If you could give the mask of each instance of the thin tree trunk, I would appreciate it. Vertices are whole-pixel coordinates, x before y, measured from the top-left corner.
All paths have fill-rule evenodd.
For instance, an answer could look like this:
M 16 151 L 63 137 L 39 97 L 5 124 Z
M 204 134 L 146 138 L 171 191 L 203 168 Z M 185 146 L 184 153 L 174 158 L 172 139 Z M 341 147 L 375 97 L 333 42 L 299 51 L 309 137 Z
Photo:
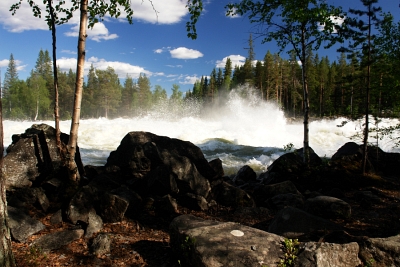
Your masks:
M 55 23 L 54 10 L 52 6 L 52 0 L 48 0 L 48 4 L 50 9 L 50 13 L 52 25 L 51 29 L 52 31 L 52 39 L 53 41 L 52 46 L 53 62 L 54 84 L 55 100 L 54 107 L 55 124 L 56 136 L 56 143 L 62 163 L 64 159 L 62 146 L 61 143 L 61 135 L 59 123 L 59 102 L 58 81 L 57 63 L 56 50 L 56 28 Z
M 69 140 L 67 148 L 67 155 L 69 175 L 71 181 L 77 183 L 78 183 L 80 178 L 78 169 L 75 160 L 75 155 L 77 148 L 78 130 L 79 126 L 81 106 L 83 90 L 84 69 L 85 57 L 85 45 L 87 36 L 86 32 L 88 17 L 87 13 L 88 7 L 88 0 L 81 0 L 80 9 L 81 12 L 80 17 L 80 25 L 78 43 L 78 51 L 77 68 L 75 90 L 74 103 Z
M 362 170 L 362 174 L 365 175 L 366 173 L 366 169 L 368 154 L 367 155 L 368 149 L 368 145 L 369 123 L 369 113 L 370 91 L 370 86 L 371 64 L 371 16 L 369 16 L 368 19 L 369 20 L 368 27 L 368 55 L 367 76 L 367 85 L 366 92 L 365 113 L 365 120 L 364 137 L 363 144 L 364 146 L 363 151 Z M 369 12 L 371 12 L 371 4 L 369 4 L 368 9 Z
M 306 62 L 306 53 L 305 36 L 304 38 L 305 32 L 305 28 L 302 33 L 302 73 L 304 100 L 304 131 L 303 152 L 303 161 L 306 167 L 310 166 L 309 165 L 309 161 L 310 157 L 309 152 L 309 103 L 308 90 Z
M 12 252 L 10 231 L 8 225 L 7 203 L 6 198 L 5 180 L 2 173 L 3 159 L 4 144 L 3 143 L 4 136 L 3 135 L 2 104 L 0 97 L 0 234 L 0 266 L 5 267 L 12 267 L 16 266 L 14 257 Z

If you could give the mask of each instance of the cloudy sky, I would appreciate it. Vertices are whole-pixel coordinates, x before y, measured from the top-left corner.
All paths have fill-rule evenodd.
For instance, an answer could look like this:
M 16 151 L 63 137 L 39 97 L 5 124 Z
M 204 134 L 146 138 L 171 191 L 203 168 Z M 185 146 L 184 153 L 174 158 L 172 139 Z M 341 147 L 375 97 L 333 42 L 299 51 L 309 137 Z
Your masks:
M 235 17 L 226 17 L 224 7 L 230 0 L 205 0 L 204 11 L 197 25 L 198 38 L 194 40 L 188 39 L 185 26 L 189 18 L 185 0 L 131 0 L 134 13 L 134 22 L 132 26 L 125 21 L 107 18 L 104 22 L 96 24 L 94 28 L 88 32 L 88 40 L 86 46 L 86 68 L 93 64 L 95 68 L 105 69 L 109 66 L 113 67 L 122 80 L 128 75 L 135 79 L 141 73 L 145 74 L 150 78 L 152 86 L 161 85 L 169 94 L 173 84 L 179 84 L 182 92 L 192 89 L 194 81 L 210 74 L 213 68 L 223 68 L 228 57 L 232 60 L 234 65 L 243 64 L 247 53 L 249 35 L 253 30 L 247 18 Z M 19 0 L 0 0 L 0 65 L 2 81 L 12 52 L 18 66 L 20 79 L 25 79 L 35 65 L 40 49 L 47 50 L 51 53 L 51 32 L 43 19 L 35 18 L 25 0 L 16 15 L 12 16 L 9 10 L 10 6 Z M 76 69 L 76 53 L 79 15 L 75 14 L 74 18 L 68 24 L 57 27 L 57 58 L 59 67 L 65 71 Z M 253 36 L 256 58 L 262 60 L 268 50 L 275 54 L 279 50 L 274 43 L 261 44 L 261 39 Z M 391 11 L 398 21 L 400 10 L 399 6 L 400 0 L 381 0 L 380 4 L 385 11 Z M 355 6 L 361 1 L 355 0 L 328 0 L 331 4 L 340 5 L 347 11 L 350 4 Z M 329 54 L 331 61 L 337 60 L 337 54 L 333 51 Z M 323 51 L 320 55 L 329 52 Z M 37 0 L 38 4 L 44 2 Z

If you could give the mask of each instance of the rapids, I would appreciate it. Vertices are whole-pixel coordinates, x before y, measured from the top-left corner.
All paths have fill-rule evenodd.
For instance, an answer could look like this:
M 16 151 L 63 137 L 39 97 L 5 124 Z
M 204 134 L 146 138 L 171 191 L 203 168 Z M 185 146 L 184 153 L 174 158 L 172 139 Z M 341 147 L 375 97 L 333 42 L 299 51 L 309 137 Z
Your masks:
M 290 122 L 276 104 L 262 101 L 255 97 L 251 96 L 244 98 L 232 92 L 226 105 L 219 105 L 215 108 L 203 109 L 195 102 L 172 109 L 167 105 L 160 105 L 157 109 L 139 117 L 110 119 L 103 118 L 93 119 L 84 119 L 80 121 L 78 144 L 80 148 L 84 165 L 104 165 L 110 152 L 116 149 L 125 135 L 131 131 L 146 131 L 191 142 L 200 147 L 208 161 L 219 157 L 222 161 L 226 175 L 235 174 L 239 168 L 246 164 L 250 166 L 258 173 L 263 172 L 276 159 L 285 152 L 284 147 L 291 143 L 296 148 L 301 148 L 303 140 L 303 125 L 301 119 L 296 122 Z M 350 137 L 361 132 L 362 121 L 348 123 L 342 127 L 337 127 L 344 119 L 339 118 L 328 120 L 324 119 L 311 122 L 309 128 L 310 145 L 320 157 L 330 157 L 346 142 L 351 141 Z M 33 124 L 45 123 L 54 127 L 54 121 L 16 121 L 4 120 L 4 141 L 6 148 L 11 142 L 11 135 L 22 133 Z M 388 140 L 381 140 L 378 145 L 385 151 L 397 151 L 392 148 L 393 144 Z M 70 121 L 60 121 L 61 131 L 69 134 Z M 399 120 L 389 119 L 383 119 L 380 125 L 388 126 L 396 124 Z M 354 140 L 360 144 L 362 140 Z

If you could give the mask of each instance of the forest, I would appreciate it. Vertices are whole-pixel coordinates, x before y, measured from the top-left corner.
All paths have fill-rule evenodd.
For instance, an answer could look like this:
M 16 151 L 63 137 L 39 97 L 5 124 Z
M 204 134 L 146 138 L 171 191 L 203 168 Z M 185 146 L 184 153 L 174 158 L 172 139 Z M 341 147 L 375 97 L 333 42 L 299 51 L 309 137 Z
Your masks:
M 113 68 L 109 67 L 105 70 L 96 69 L 91 65 L 85 80 L 81 114 L 82 118 L 96 118 L 101 117 L 112 118 L 124 116 L 139 116 L 158 106 L 161 102 L 170 106 L 180 105 L 186 101 L 195 101 L 205 106 L 215 103 L 223 103 L 229 91 L 244 85 L 257 93 L 260 98 L 277 103 L 287 116 L 294 117 L 302 116 L 304 107 L 302 81 L 302 68 L 293 50 L 286 58 L 280 53 L 267 51 L 263 59 L 256 61 L 251 33 L 248 42 L 249 48 L 245 63 L 241 66 L 234 66 L 228 57 L 224 68 L 210 69 L 210 75 L 201 77 L 189 91 L 182 92 L 179 84 L 173 84 L 172 93 L 169 97 L 165 89 L 158 85 L 152 86 L 149 78 L 142 73 L 137 80 L 127 75 L 121 82 Z M 400 22 L 395 23 L 390 14 L 381 14 L 384 18 L 380 24 L 376 26 L 372 41 L 372 56 L 368 62 L 366 54 L 356 50 L 350 51 L 338 50 L 336 59 L 332 60 L 327 57 L 320 57 L 317 51 L 313 51 L 310 46 L 306 52 L 308 91 L 309 89 L 310 117 L 324 117 L 343 116 L 351 118 L 357 118 L 365 114 L 364 110 L 367 84 L 368 69 L 370 69 L 370 114 L 382 117 L 391 117 L 398 116 L 400 111 L 399 102 L 400 44 Z M 40 50 L 35 66 L 26 80 L 20 80 L 14 59 L 11 53 L 2 89 L 3 115 L 5 119 L 16 120 L 41 120 L 53 118 L 54 95 L 53 82 L 52 59 L 48 51 Z M 76 73 L 71 69 L 67 72 L 58 71 L 60 119 L 70 119 L 73 103 Z

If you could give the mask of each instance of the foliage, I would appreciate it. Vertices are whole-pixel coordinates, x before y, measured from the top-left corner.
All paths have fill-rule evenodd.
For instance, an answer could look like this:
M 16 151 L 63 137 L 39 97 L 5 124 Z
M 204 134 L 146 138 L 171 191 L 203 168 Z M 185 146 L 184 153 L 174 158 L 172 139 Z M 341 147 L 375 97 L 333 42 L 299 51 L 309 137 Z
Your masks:
M 284 258 L 280 260 L 279 264 L 277 265 L 280 267 L 289 267 L 294 266 L 294 261 L 297 257 L 299 250 L 299 246 L 300 244 L 297 239 L 291 239 L 285 238 L 285 240 L 283 242 Z
M 289 143 L 286 145 L 284 145 L 283 149 L 285 152 L 289 152 L 293 150 L 294 148 L 294 147 L 293 143 Z

